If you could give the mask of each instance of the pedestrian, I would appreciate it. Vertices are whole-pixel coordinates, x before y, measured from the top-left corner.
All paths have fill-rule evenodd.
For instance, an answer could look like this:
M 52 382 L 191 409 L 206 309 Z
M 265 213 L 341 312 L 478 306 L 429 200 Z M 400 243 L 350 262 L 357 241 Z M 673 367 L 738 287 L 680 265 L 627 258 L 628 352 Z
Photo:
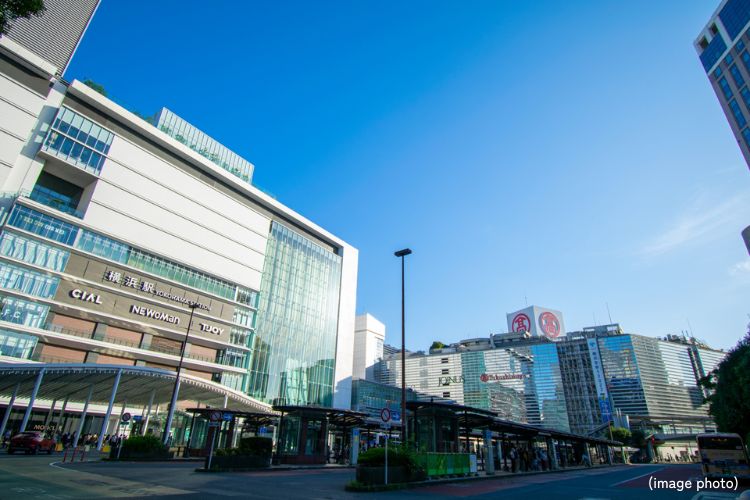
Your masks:
M 517 450 L 515 446 L 513 446 L 510 451 L 509 453 L 509 457 L 511 462 L 511 472 L 515 473 L 517 470 L 518 454 Z
M 11 432 L 10 430 L 6 430 L 2 437 L 2 448 L 4 448 L 9 445 L 8 444 L 10 440 L 11 436 Z

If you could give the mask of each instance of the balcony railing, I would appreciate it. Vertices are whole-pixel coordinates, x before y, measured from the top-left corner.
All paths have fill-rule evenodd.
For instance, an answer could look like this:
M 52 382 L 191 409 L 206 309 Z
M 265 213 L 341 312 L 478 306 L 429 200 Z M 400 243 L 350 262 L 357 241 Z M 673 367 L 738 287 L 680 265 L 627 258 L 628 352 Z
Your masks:
M 114 337 L 110 337 L 105 334 L 98 334 L 85 331 L 61 327 L 58 325 L 50 324 L 45 327 L 45 329 L 52 332 L 105 342 L 112 344 L 144 350 L 179 357 L 180 353 L 179 349 L 172 349 L 152 345 L 148 346 L 140 345 L 142 343 Z M 229 366 L 235 366 L 218 353 L 215 359 L 187 352 L 184 357 L 192 360 Z

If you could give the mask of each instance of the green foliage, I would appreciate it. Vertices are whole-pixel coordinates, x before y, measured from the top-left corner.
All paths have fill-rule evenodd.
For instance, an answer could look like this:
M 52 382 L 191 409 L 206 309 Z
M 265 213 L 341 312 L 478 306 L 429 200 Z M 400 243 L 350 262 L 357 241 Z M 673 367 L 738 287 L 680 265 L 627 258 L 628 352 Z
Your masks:
M 167 452 L 168 448 L 163 444 L 159 438 L 152 434 L 148 434 L 143 436 L 133 435 L 123 442 L 123 452 L 128 453 L 133 453 L 144 454 L 151 453 L 158 454 Z
M 628 444 L 630 442 L 632 435 L 628 429 L 620 427 L 612 427 L 611 430 L 612 439 L 620 442 L 624 444 Z
M 629 445 L 636 448 L 642 448 L 646 447 L 646 435 L 644 431 L 639 429 L 635 429 L 637 430 L 632 431 Z
M 430 349 L 441 349 L 447 346 L 442 342 L 440 341 L 435 340 L 437 341 L 433 341 L 432 345 L 431 345 Z
M 709 403 L 709 413 L 714 417 L 719 431 L 737 433 L 744 438 L 750 434 L 750 389 L 750 330 L 730 352 L 718 367 L 699 383 L 712 393 L 706 398 Z
M 105 97 L 109 97 L 104 87 L 100 84 L 90 79 L 85 79 L 82 83 L 88 86 L 93 90 L 99 93 Z
M 398 490 L 408 487 L 408 483 L 391 483 L 387 485 L 374 485 L 362 483 L 356 480 L 353 480 L 345 485 L 345 490 L 355 492 L 374 492 Z
M 388 466 L 404 466 L 410 473 L 415 472 L 421 469 L 420 465 L 416 462 L 416 455 L 413 450 L 405 446 L 394 446 L 388 448 Z M 364 466 L 385 466 L 385 447 L 373 447 L 360 454 L 358 458 L 358 463 Z
M 32 15 L 39 16 L 45 11 L 44 0 L 0 0 L 0 34 L 5 34 L 13 21 L 19 18 L 30 18 Z

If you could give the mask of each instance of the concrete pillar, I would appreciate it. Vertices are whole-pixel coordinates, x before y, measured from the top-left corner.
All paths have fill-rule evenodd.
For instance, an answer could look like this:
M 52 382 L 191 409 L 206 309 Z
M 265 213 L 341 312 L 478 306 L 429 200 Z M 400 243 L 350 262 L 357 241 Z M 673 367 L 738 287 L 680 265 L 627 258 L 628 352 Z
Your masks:
M 485 471 L 486 475 L 494 475 L 495 471 L 494 460 L 494 452 L 493 454 L 494 447 L 492 441 L 492 432 L 488 429 L 484 430 L 485 462 Z
M 554 441 L 551 437 L 547 439 L 548 454 L 550 469 L 555 470 L 559 468 L 559 466 Z
M 85 401 L 77 431 L 75 435 L 73 446 L 74 448 L 78 446 L 79 439 L 83 431 L 84 424 L 87 414 L 88 407 L 93 393 L 93 385 L 91 385 L 89 392 Z
M 228 406 L 228 395 L 226 394 L 225 393 L 223 402 L 223 406 L 222 408 L 226 409 Z
M 63 403 L 61 410 L 60 416 L 60 420 L 62 425 L 61 428 L 62 432 L 66 432 L 65 428 L 67 421 L 65 417 L 65 412 L 67 408 L 68 399 L 67 395 Z
M 98 438 L 97 445 L 97 450 L 101 450 L 105 433 L 106 433 L 108 424 L 110 419 L 115 399 L 122 373 L 122 370 L 118 370 L 115 379 L 112 390 L 107 409 Z
M 55 404 L 56 406 L 57 399 L 54 399 L 52 402 L 44 423 L 45 428 L 48 426 L 54 412 Z
M 149 421 L 154 398 L 155 396 L 155 390 L 152 390 L 144 417 L 142 422 L 141 435 L 145 435 L 148 425 Z M 192 429 L 191 432 L 192 434 Z
M 34 387 L 27 407 L 20 427 L 19 432 L 23 432 L 26 430 L 26 426 L 31 415 L 34 403 L 43 378 L 44 373 L 44 369 L 41 369 L 37 375 Z
M 13 407 L 17 394 L 21 384 L 17 382 L 17 384 L 8 403 L 2 422 L 0 425 L 0 441 L 5 432 Z

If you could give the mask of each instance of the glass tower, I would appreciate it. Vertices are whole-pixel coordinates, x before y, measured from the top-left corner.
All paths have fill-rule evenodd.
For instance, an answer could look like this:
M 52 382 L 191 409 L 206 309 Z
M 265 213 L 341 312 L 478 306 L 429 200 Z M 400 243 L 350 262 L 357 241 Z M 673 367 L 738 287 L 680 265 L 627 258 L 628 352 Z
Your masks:
M 341 257 L 280 224 L 272 221 L 271 233 L 268 239 L 255 336 L 254 353 L 250 368 L 249 395 L 263 401 L 275 404 L 332 406 L 341 272 Z

